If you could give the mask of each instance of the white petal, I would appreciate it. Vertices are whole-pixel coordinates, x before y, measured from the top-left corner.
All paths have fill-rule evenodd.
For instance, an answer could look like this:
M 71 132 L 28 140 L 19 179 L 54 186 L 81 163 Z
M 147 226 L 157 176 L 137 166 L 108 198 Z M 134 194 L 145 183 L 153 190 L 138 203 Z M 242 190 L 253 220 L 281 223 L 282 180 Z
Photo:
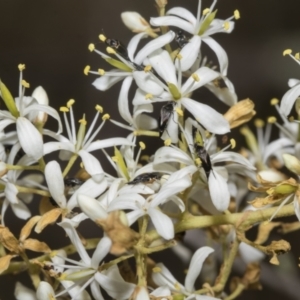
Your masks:
M 230 127 L 228 121 L 219 113 L 215 110 L 209 106 L 201 103 L 199 103 L 194 100 L 188 98 L 184 98 L 180 100 L 183 106 L 184 105 L 201 125 L 202 125 L 210 132 L 218 134 L 224 134 L 230 131 Z
M 293 78 L 292 78 L 288 80 L 288 86 L 291 88 L 298 84 L 300 84 L 300 80 Z
M 19 117 L 16 122 L 17 128 L 17 132 L 19 141 L 24 151 L 28 156 L 38 160 L 43 156 L 43 141 L 42 136 L 33 124 L 27 119 L 23 117 Z
M 93 281 L 90 286 L 91 288 L 91 292 L 94 298 L 98 300 L 104 300 L 104 299 L 101 292 L 98 282 L 94 281 Z
M 225 29 L 224 25 L 225 21 L 220 19 L 214 19 L 207 30 L 204 32 L 203 36 L 206 37 L 210 35 L 212 35 L 216 33 L 231 33 L 234 28 L 235 23 L 233 21 L 229 21 L 228 24 L 229 24 L 229 28 L 227 29 Z
M 107 213 L 99 202 L 93 198 L 90 197 L 82 194 L 78 194 L 77 198 L 78 204 L 83 212 L 92 220 L 94 221 L 98 219 L 104 219 L 107 217 Z
M 106 76 L 104 73 L 104 75 L 96 79 L 92 84 L 94 86 L 99 90 L 104 91 L 108 90 L 108 89 L 118 82 L 122 80 L 126 77 L 125 75 L 115 76 Z M 119 71 L 113 70 L 113 72 L 117 72 Z M 127 76 L 130 74 L 129 72 Z M 122 73 L 124 73 L 123 70 Z
M 132 116 L 129 110 L 129 103 L 128 96 L 129 90 L 131 86 L 133 79 L 133 77 L 128 77 L 123 81 L 122 86 L 119 94 L 118 103 L 118 107 L 120 115 L 127 123 L 132 124 L 133 120 L 132 121 Z
M 133 71 L 133 76 L 138 87 L 146 93 L 149 93 L 155 96 L 159 96 L 164 90 L 162 86 L 156 82 L 153 78 L 154 75 L 150 72 L 139 71 L 135 71 L 134 73 Z M 140 103 L 143 104 L 145 103 Z
M 5 185 L 4 193 L 7 200 L 12 204 L 17 204 L 19 201 L 17 197 L 18 191 L 17 187 L 13 183 L 7 182 L 6 187 Z
M 177 83 L 176 72 L 174 64 L 169 54 L 166 50 L 159 49 L 155 51 L 148 57 L 148 58 L 151 65 L 153 67 L 160 77 L 162 77 L 166 83 L 171 83 L 177 86 Z
M 180 7 L 175 7 L 173 8 L 172 8 L 166 12 L 166 15 L 175 15 L 186 20 L 194 26 L 196 26 L 197 20 L 193 14 L 188 10 L 184 8 Z
M 134 291 L 135 285 L 124 281 L 121 281 L 110 278 L 98 272 L 94 275 L 97 281 L 104 290 L 113 298 L 120 299 L 118 300 L 128 299 Z
M 48 282 L 42 281 L 41 281 L 37 289 L 36 295 L 38 300 L 49 300 L 56 299 L 54 291 L 52 287 Z
M 111 239 L 107 237 L 102 237 L 102 238 L 98 244 L 93 254 L 91 261 L 91 267 L 95 269 L 96 270 L 99 266 L 100 263 L 105 257 L 109 252 L 111 247 L 112 243 Z
M 190 23 L 189 22 L 177 17 L 173 16 L 164 16 L 162 17 L 150 18 L 150 24 L 154 26 L 173 26 L 178 27 L 183 30 L 189 32 L 190 34 L 194 34 L 195 28 L 194 30 L 194 26 Z
M 148 214 L 150 217 L 152 221 L 155 228 L 160 236 L 167 240 L 173 239 L 174 237 L 174 226 L 172 220 L 166 215 L 162 213 L 162 212 L 155 208 L 149 208 L 148 210 Z
M 72 225 L 71 221 L 67 219 L 64 219 L 62 222 L 58 223 L 57 224 L 62 227 L 66 232 L 70 239 L 72 243 L 75 247 L 80 257 L 84 263 L 85 265 L 90 266 L 91 260 L 84 247 L 76 231 Z
M 131 11 L 121 12 L 121 18 L 123 22 L 127 28 L 134 32 L 139 32 L 147 30 L 150 27 L 146 25 L 145 24 L 146 21 L 139 13 Z
M 265 254 L 259 250 L 243 242 L 241 242 L 239 246 L 239 251 L 242 258 L 245 263 L 247 264 L 261 261 L 265 256 Z
M 213 203 L 217 210 L 222 211 L 226 210 L 228 208 L 230 200 L 230 195 L 226 179 L 217 172 L 215 168 L 214 167 L 213 172 L 210 173 L 208 182 L 211 199 Z
M 98 159 L 86 151 L 84 150 L 80 150 L 78 153 L 80 156 L 84 165 L 84 167 L 86 170 L 92 177 L 96 182 L 100 182 L 103 178 L 103 170 L 100 163 Z
M 162 286 L 155 289 L 155 290 L 150 293 L 152 295 L 156 297 L 166 297 L 167 300 L 167 297 L 165 296 L 170 296 L 171 294 L 171 293 L 170 289 L 166 286 Z
M 109 147 L 112 147 L 122 145 L 134 146 L 134 143 L 125 138 L 107 138 L 109 139 L 100 140 L 92 142 L 87 148 L 84 149 L 89 152 Z
M 297 85 L 296 85 L 285 93 L 281 101 L 280 108 L 281 113 L 286 116 L 288 116 L 296 100 L 300 95 L 300 84 L 299 84 Z
M 221 152 L 221 151 L 217 153 L 212 155 L 211 156 L 211 161 L 213 164 L 221 162 L 233 162 L 238 163 L 252 170 L 253 170 L 257 169 L 254 167 L 250 161 L 240 154 L 235 152 L 229 151 L 225 151 Z
M 61 208 L 65 208 L 66 206 L 66 198 L 64 192 L 65 187 L 63 178 L 60 166 L 57 162 L 58 161 L 51 161 L 46 165 L 45 170 L 45 176 L 49 191 L 52 197 L 55 201 Z
M 191 260 L 189 267 L 188 272 L 185 279 L 185 284 L 184 284 L 187 291 L 192 292 L 194 291 L 194 284 L 196 279 L 200 273 L 202 268 L 202 266 L 205 260 L 214 250 L 213 248 L 205 246 L 206 247 L 202 247 L 195 252 Z
M 39 87 L 35 88 L 32 94 L 32 97 L 37 100 L 38 103 L 44 105 L 49 105 L 49 101 L 48 96 L 46 92 L 42 86 L 37 86 Z
M 180 67 L 182 72 L 184 72 L 190 69 L 195 62 L 199 54 L 201 43 L 201 38 L 197 35 L 196 35 L 192 37 L 192 38 L 179 52 L 182 57 L 180 60 Z M 177 58 L 175 61 L 176 68 L 179 69 L 179 63 Z
M 142 48 L 138 53 L 135 58 L 134 62 L 139 65 L 141 65 L 145 58 L 149 55 L 154 51 L 160 48 L 161 48 L 172 41 L 174 39 L 175 35 L 176 34 L 172 31 L 170 31 L 158 37 L 151 41 Z
M 300 208 L 299 199 L 295 193 L 293 204 L 294 202 L 294 205 L 295 213 L 299 221 L 300 221 Z
M 228 66 L 228 58 L 227 54 L 223 48 L 213 39 L 210 37 L 203 37 L 202 39 L 215 53 L 218 59 L 220 69 L 220 73 L 224 76 L 228 75 L 227 74 Z
M 200 67 L 194 74 L 198 76 L 199 80 L 200 81 L 195 81 L 195 79 L 191 76 L 189 77 L 182 87 L 182 94 L 185 95 L 199 88 L 212 81 L 218 77 L 220 76 L 218 72 L 212 70 L 212 69 L 205 67 Z
M 128 223 L 129 227 L 130 226 L 137 221 L 137 219 L 146 214 L 145 213 L 142 209 L 136 209 L 138 210 L 134 210 L 126 214 L 127 219 Z
M 158 164 L 166 162 L 178 162 L 183 164 L 188 165 L 194 164 L 193 160 L 183 151 L 179 149 L 176 149 L 172 147 L 160 147 L 156 152 L 154 158 L 154 164 Z
M 19 282 L 17 282 L 15 287 L 14 296 L 15 296 L 17 300 L 36 300 L 36 293 L 32 290 L 28 288 Z
M 128 57 L 129 57 L 131 61 L 134 61 L 134 54 L 141 39 L 147 37 L 147 33 L 143 32 L 138 34 L 137 34 L 134 36 L 133 36 L 128 45 L 127 49 L 128 53 Z
M 20 200 L 19 203 L 15 204 L 12 204 L 11 207 L 15 215 L 19 218 L 25 220 L 31 217 L 31 213 L 27 206 L 22 202 Z

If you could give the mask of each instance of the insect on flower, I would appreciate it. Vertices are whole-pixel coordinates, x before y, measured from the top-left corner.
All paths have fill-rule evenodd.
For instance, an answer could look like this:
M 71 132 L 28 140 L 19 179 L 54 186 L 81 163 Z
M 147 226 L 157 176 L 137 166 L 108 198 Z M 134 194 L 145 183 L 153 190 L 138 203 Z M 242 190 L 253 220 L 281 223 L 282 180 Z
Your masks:
M 183 32 L 182 30 L 179 30 L 176 35 L 175 40 L 181 50 L 188 42 L 188 40 L 186 36 Z
M 66 178 L 64 179 L 65 189 L 65 194 L 68 195 L 73 194 L 77 188 L 83 184 L 85 182 L 78 178 Z
M 158 172 L 153 172 L 151 173 L 147 173 L 141 174 L 136 177 L 131 181 L 126 184 L 133 185 L 135 185 L 141 183 L 148 186 L 149 187 L 153 190 L 156 191 L 160 189 L 161 185 L 161 184 L 159 181 L 163 175 Z
M 195 151 L 197 156 L 201 161 L 201 166 L 204 170 L 207 178 L 208 180 L 211 170 L 212 172 L 212 166 L 211 162 L 210 157 L 205 148 L 197 143 L 195 143 L 194 146 Z
M 127 48 L 119 40 L 115 39 L 106 38 L 104 43 L 113 49 L 121 56 L 126 60 L 130 61 L 128 54 Z
M 160 137 L 162 136 L 167 127 L 171 117 L 172 117 L 174 113 L 174 109 L 175 105 L 176 105 L 174 101 L 171 101 L 164 105 L 163 105 L 161 109 L 158 124 L 159 122 L 159 131 Z

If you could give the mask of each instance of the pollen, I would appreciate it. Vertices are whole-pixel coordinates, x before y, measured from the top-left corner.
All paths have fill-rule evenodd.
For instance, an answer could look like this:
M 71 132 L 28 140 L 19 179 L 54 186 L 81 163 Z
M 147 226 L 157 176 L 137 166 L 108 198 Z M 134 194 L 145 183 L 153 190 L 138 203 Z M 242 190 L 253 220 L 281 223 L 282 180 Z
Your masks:
M 151 71 L 152 67 L 151 65 L 147 65 L 146 67 L 145 65 L 144 72 L 146 72 L 146 73 Z
M 193 73 L 192 76 L 193 79 L 197 82 L 201 81 L 200 80 L 199 76 L 197 75 L 199 74 Z
M 149 93 L 145 95 L 145 99 L 148 100 L 149 100 L 153 99 L 153 95 Z
M 294 59 L 300 60 L 300 53 L 298 52 L 297 52 L 294 57 L 296 58 Z
M 62 106 L 62 108 L 61 106 L 59 110 L 62 112 L 69 112 L 69 110 L 66 106 Z
M 105 42 L 107 38 L 102 34 L 100 34 L 99 37 L 100 41 Z
M 276 122 L 277 121 L 276 117 L 272 116 L 267 119 L 268 123 L 272 124 Z
M 224 30 L 228 31 L 230 29 L 230 25 L 229 21 L 225 21 L 223 25 Z
M 84 71 L 83 71 L 85 75 L 89 75 L 88 74 L 90 70 L 90 66 L 88 64 L 84 69 Z
M 165 140 L 164 143 L 165 146 L 170 146 L 172 142 L 170 138 L 169 138 Z
M 146 147 L 145 143 L 143 142 L 139 142 L 139 145 L 142 150 L 144 150 Z
M 75 100 L 74 99 L 70 99 L 67 103 L 67 107 L 70 108 L 75 102 Z
M 95 45 L 92 43 L 88 45 L 88 48 L 90 52 L 93 52 L 95 49 Z
M 22 86 L 26 87 L 24 88 L 29 88 L 30 86 L 30 84 L 24 80 L 21 81 Z
M 265 123 L 262 119 L 255 119 L 254 121 L 254 125 L 258 128 L 260 128 L 264 127 Z
M 279 99 L 275 98 L 272 98 L 270 102 L 271 105 L 274 106 L 278 104 L 279 103 Z
M 80 119 L 78 122 L 81 124 L 86 125 L 87 123 L 88 122 L 84 119 Z
M 209 14 L 210 13 L 210 9 L 208 8 L 207 8 L 203 10 L 202 14 L 205 15 Z
M 236 20 L 240 19 L 240 14 L 239 10 L 235 10 L 234 13 L 234 17 Z
M 109 47 L 106 48 L 107 53 L 112 54 L 116 54 L 116 52 L 113 48 Z
M 152 270 L 153 273 L 159 273 L 163 270 L 159 267 L 154 267 Z
M 99 105 L 96 105 L 95 108 L 99 113 L 103 113 L 103 107 Z
M 293 52 L 292 51 L 291 49 L 287 49 L 283 51 L 283 56 L 289 55 Z
M 179 116 L 183 117 L 184 114 L 182 109 L 178 108 L 175 108 L 175 110 Z
M 20 64 L 19 63 L 18 68 L 20 72 L 24 70 L 25 68 L 25 64 Z
M 99 76 L 100 75 L 102 76 L 105 75 L 105 70 L 103 69 L 98 69 Z
M 230 139 L 231 149 L 234 149 L 236 147 L 236 143 L 235 139 Z
M 181 54 L 179 52 L 176 57 L 177 57 L 177 59 L 181 60 L 183 58 Z
M 103 114 L 102 120 L 104 121 L 110 119 L 110 115 L 109 114 L 105 114 L 104 116 Z

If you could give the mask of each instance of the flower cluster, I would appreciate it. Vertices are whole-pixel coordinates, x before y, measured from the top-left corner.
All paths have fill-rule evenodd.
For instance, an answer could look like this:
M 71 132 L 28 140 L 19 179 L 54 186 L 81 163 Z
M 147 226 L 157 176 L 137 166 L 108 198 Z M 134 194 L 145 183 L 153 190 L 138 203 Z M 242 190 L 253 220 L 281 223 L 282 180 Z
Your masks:
M 0 81 L 0 91 L 7 110 L 0 110 L 1 184 L 0 273 L 15 273 L 27 270 L 36 292 L 17 282 L 15 290 L 16 299 L 133 299 L 198 299 L 233 299 L 246 289 L 260 288 L 258 261 L 271 254 L 271 263 L 280 264 L 277 256 L 289 250 L 289 244 L 283 240 L 264 245 L 272 229 L 284 225 L 270 221 L 279 216 L 296 215 L 300 221 L 299 189 L 300 163 L 298 120 L 286 119 L 296 101 L 296 112 L 299 119 L 299 81 L 289 80 L 290 89 L 283 97 L 279 108 L 276 98 L 271 102 L 284 122 L 282 126 L 274 117 L 270 117 L 264 133 L 262 120 L 256 120 L 257 136 L 245 125 L 256 114 L 253 102 L 249 99 L 239 101 L 232 83 L 227 76 L 228 57 L 224 49 L 212 36 L 217 33 L 231 33 L 239 16 L 238 10 L 225 20 L 217 18 L 216 0 L 208 8 L 202 9 L 200 0 L 195 15 L 183 7 L 173 7 L 166 11 L 167 1 L 155 0 L 159 16 L 150 18 L 149 22 L 137 12 L 123 12 L 121 16 L 124 23 L 134 34 L 127 47 L 120 41 L 100 34 L 99 39 L 106 48 L 106 52 L 97 49 L 90 43 L 89 50 L 98 54 L 114 69 L 93 71 L 87 66 L 83 73 L 96 75 L 93 86 L 104 92 L 122 80 L 117 106 L 122 120 L 112 120 L 100 105 L 96 106 L 95 116 L 89 126 L 84 113 L 76 129 L 73 108 L 76 102 L 72 99 L 58 111 L 50 106 L 46 91 L 38 86 L 29 97 L 24 94 L 29 85 L 23 78 L 24 65 L 20 65 L 19 96 L 14 98 L 4 83 Z M 191 259 L 184 285 L 179 283 L 163 263 L 156 263 L 150 258 L 151 254 L 171 247 L 183 261 Z M 69 245 L 56 251 L 47 243 L 29 236 L 40 233 L 47 227 L 66 234 Z M 211 247 L 201 246 L 192 256 L 184 243 L 183 232 L 202 228 Z M 225 289 L 238 250 L 248 266 L 244 277 L 233 279 L 229 297 Z M 226 106 L 226 111 L 204 103 L 195 91 L 204 87 Z M 101 139 L 100 130 L 111 123 L 129 131 L 127 136 Z M 25 223 L 17 239 L 7 226 L 10 206 L 14 216 Z M 83 223 L 89 226 L 93 222 L 101 228 L 94 239 L 85 239 L 78 227 Z M 241 132 L 248 146 L 236 153 L 236 141 L 230 137 L 231 130 L 242 125 Z M 156 140 L 158 146 L 154 154 L 144 156 L 146 144 L 142 141 L 141 136 Z M 215 268 L 216 255 L 210 255 L 222 245 L 224 264 L 218 277 Z M 260 222 L 256 241 L 251 241 L 244 235 L 248 228 Z M 202 54 L 202 43 L 208 46 L 213 56 L 217 58 L 216 65 L 212 65 Z M 208 281 L 200 289 L 196 281 L 202 268 L 207 270 Z M 270 143 L 272 123 L 280 129 L 280 137 Z M 57 132 L 47 127 L 47 116 L 53 117 L 59 126 Z M 114 172 L 107 171 L 98 156 L 100 152 L 111 166 Z M 282 165 L 294 173 L 294 178 L 288 178 L 282 171 Z M 44 253 L 32 259 L 28 258 L 27 250 Z M 284 54 L 290 54 L 299 64 L 299 57 L 288 50 Z M 76 252 L 80 258 L 69 257 Z M 86 249 L 94 249 L 91 256 Z M 140 46 L 142 38 L 147 41 Z M 295 225 L 292 230 L 300 228 Z

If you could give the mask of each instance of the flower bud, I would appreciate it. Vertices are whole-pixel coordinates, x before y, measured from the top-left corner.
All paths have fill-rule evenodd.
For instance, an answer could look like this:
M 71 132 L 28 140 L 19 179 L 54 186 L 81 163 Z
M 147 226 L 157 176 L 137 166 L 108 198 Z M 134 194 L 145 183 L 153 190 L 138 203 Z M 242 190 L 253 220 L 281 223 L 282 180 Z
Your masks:
M 288 154 L 282 154 L 285 166 L 291 171 L 298 175 L 300 175 L 300 162 L 295 156 Z
M 168 1 L 166 0 L 155 0 L 156 3 L 159 8 L 163 8 L 167 5 Z
M 33 91 L 32 96 L 39 104 L 48 106 L 49 105 L 49 101 L 48 96 L 46 92 L 43 87 L 39 86 Z M 42 111 L 40 111 L 36 113 L 35 114 L 32 118 L 34 124 L 42 124 L 42 125 L 46 123 L 48 116 L 48 114 Z
M 147 31 L 150 27 L 150 25 L 139 13 L 135 12 L 128 12 L 130 11 L 121 13 L 121 17 L 123 22 L 127 28 L 134 32 L 143 32 Z

